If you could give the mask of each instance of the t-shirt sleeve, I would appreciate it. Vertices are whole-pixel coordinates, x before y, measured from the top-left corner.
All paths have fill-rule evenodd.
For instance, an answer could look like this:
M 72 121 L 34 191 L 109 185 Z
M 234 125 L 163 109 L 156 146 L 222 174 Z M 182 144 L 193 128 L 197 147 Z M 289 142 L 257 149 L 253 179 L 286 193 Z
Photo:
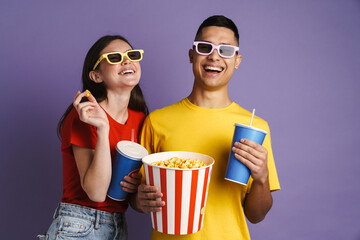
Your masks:
M 269 180 L 270 190 L 273 191 L 280 190 L 280 185 L 276 169 L 275 164 L 273 153 L 271 145 L 271 138 L 270 129 L 267 123 L 266 126 L 264 130 L 268 132 L 264 140 L 263 145 L 267 150 L 268 152 L 268 156 L 267 161 L 269 173 Z M 249 193 L 251 188 L 251 186 L 253 179 L 250 177 L 249 181 L 248 186 L 247 192 Z
M 148 115 L 144 121 L 140 135 L 140 144 L 146 148 L 149 153 L 154 153 L 153 142 L 154 135 L 153 137 L 153 135 L 154 133 L 150 118 Z
M 149 154 L 153 153 L 153 130 L 149 116 L 148 115 L 144 121 L 141 132 L 140 133 L 140 144 L 146 148 Z M 145 183 L 145 176 L 144 167 L 142 166 L 140 170 L 140 172 L 142 175 L 142 183 Z
M 97 137 L 96 133 L 96 129 L 95 127 L 81 121 L 75 109 L 73 109 L 65 121 L 63 126 L 62 133 L 62 139 L 63 144 L 62 148 L 67 148 L 71 146 L 71 145 L 75 145 L 86 148 L 95 149 Z

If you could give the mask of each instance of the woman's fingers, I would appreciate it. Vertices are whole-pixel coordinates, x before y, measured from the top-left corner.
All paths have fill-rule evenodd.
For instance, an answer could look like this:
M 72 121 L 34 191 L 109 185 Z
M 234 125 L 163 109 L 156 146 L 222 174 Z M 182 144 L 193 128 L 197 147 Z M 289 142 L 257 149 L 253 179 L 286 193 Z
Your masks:
M 91 93 L 89 90 L 87 90 L 83 92 L 78 91 L 75 96 L 74 99 L 73 103 L 74 107 L 76 107 L 80 104 L 82 99 L 85 97 L 87 97 L 89 101 L 93 103 L 97 103 L 96 99 L 95 98 Z
M 73 105 L 76 109 L 77 107 L 81 101 L 82 97 L 80 91 L 78 91 L 75 96 L 74 98 Z
M 87 90 L 88 92 L 86 96 L 89 100 L 91 102 L 97 103 L 95 102 L 97 102 L 95 97 L 90 93 L 91 92 Z
M 134 177 L 133 175 L 131 176 L 125 176 L 124 179 L 125 180 L 130 183 L 133 184 L 135 184 L 140 185 L 141 181 L 141 174 L 139 179 L 139 177 Z
M 129 177 L 130 176 L 125 176 L 124 179 L 126 181 L 121 181 L 120 184 L 123 188 L 124 191 L 128 192 L 133 193 L 137 191 L 138 187 L 141 183 L 141 179 L 137 179 Z

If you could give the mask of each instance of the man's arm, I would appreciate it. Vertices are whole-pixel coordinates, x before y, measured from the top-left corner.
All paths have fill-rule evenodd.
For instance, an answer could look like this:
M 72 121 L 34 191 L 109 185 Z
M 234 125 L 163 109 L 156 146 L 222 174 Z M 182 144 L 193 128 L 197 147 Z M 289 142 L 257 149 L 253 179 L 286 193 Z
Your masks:
M 255 224 L 256 223 L 261 222 L 265 217 L 268 211 L 271 209 L 273 201 L 271 193 L 269 187 L 269 182 L 262 183 L 253 181 L 251 189 L 249 194 L 247 194 L 245 198 L 244 209 L 245 214 L 247 218 L 250 222 Z
M 271 209 L 273 201 L 272 196 L 270 191 L 269 180 L 269 172 L 267 166 L 267 152 L 266 148 L 254 142 L 249 140 L 241 139 L 241 141 L 234 144 L 233 150 L 235 153 L 235 157 L 250 169 L 253 180 L 250 192 L 246 196 L 244 206 L 244 211 L 247 218 L 251 223 L 257 223 L 263 220 L 270 209 Z

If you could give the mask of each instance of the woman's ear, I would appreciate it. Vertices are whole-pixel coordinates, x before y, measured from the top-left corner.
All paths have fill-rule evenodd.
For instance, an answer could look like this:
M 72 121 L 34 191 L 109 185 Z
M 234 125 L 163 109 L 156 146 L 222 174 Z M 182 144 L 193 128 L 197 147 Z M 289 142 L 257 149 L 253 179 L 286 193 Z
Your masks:
M 102 77 L 101 79 L 100 73 L 99 73 L 95 71 L 90 71 L 89 74 L 89 78 L 96 83 L 100 83 L 103 82 Z

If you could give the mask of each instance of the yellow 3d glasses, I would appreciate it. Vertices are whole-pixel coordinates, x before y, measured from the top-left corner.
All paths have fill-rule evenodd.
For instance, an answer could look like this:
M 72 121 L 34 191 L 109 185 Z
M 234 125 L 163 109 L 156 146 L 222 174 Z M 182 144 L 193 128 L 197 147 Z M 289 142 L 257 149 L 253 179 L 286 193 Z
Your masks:
M 131 61 L 133 62 L 137 62 L 141 60 L 142 60 L 144 51 L 140 49 L 136 49 L 138 50 L 131 50 L 124 52 L 126 53 L 117 52 L 113 52 L 102 54 L 94 65 L 93 70 L 97 69 L 96 68 L 103 59 L 106 59 L 109 64 L 119 64 L 123 61 L 125 56 Z

